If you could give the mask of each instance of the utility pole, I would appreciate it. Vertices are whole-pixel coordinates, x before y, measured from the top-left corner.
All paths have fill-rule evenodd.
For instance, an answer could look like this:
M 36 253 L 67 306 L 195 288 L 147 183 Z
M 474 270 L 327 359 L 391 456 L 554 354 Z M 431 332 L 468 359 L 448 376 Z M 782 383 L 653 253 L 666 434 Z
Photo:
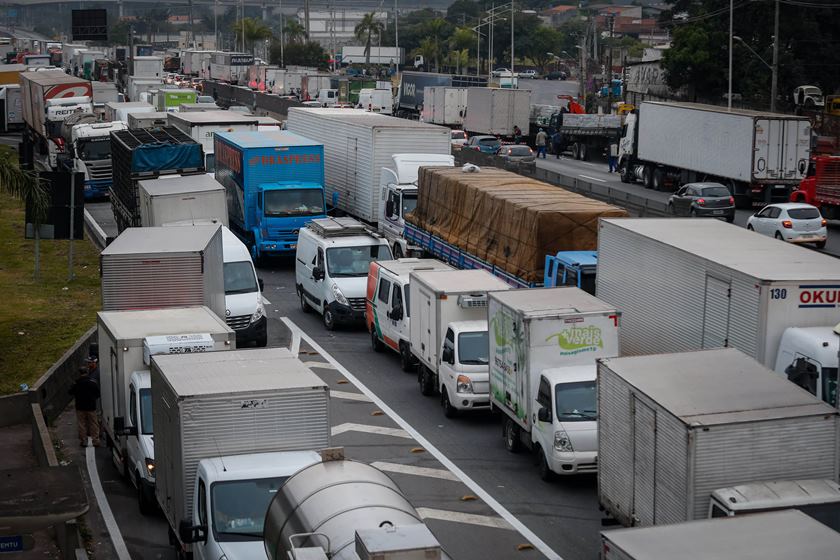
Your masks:
M 730 0 L 729 21 L 729 42 L 728 65 L 728 91 L 727 108 L 730 112 L 732 108 L 732 85 L 733 63 L 733 22 L 734 0 Z
M 511 49 L 510 47 L 511 55 L 510 69 L 511 73 L 511 87 L 514 87 L 514 62 L 515 58 L 514 53 L 514 9 L 515 5 L 513 1 L 510 2 L 511 14 L 510 28 L 511 36 Z
M 220 50 L 220 44 L 218 32 L 218 0 L 214 0 L 214 50 Z
M 194 20 L 193 15 L 193 1 L 189 0 L 188 6 L 189 34 L 190 35 L 189 40 L 187 44 L 194 48 L 196 47 L 195 40 Z
M 400 70 L 399 44 L 399 37 L 398 16 L 398 12 L 397 1 L 399 0 L 394 0 L 394 15 L 395 37 L 395 45 L 397 52 L 397 67 L 396 69 L 398 73 Z
M 610 40 L 608 50 L 607 86 L 608 90 L 608 114 L 612 113 L 613 90 L 612 83 L 613 50 L 614 28 L 614 14 L 610 14 L 609 19 L 609 24 Z
M 776 104 L 778 80 L 778 58 L 780 37 L 779 36 L 780 2 L 779 0 L 775 0 L 775 14 L 774 29 L 773 46 L 772 65 L 771 88 L 770 112 L 776 112 Z
M 307 42 L 310 38 L 310 4 L 309 0 L 304 0 L 304 23 L 306 38 Z

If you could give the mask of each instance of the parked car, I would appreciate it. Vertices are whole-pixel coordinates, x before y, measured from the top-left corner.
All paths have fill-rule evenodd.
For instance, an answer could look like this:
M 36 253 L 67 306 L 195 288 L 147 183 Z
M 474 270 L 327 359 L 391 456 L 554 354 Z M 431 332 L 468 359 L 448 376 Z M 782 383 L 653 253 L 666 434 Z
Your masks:
M 501 146 L 495 154 L 508 162 L 531 163 L 535 163 L 536 159 L 534 152 L 528 145 L 520 144 L 506 145 Z
M 567 80 L 567 74 L 562 71 L 552 71 L 548 73 L 542 77 L 546 80 Z
M 482 152 L 482 153 L 495 154 L 501 145 L 500 140 L 494 136 L 490 135 L 478 135 L 470 138 L 469 139 L 465 147 L 471 149 Z
M 453 150 L 460 150 L 466 145 L 468 140 L 465 131 L 455 129 L 451 131 L 451 144 Z
M 494 77 L 501 77 L 499 76 L 510 74 L 510 69 L 502 67 L 500 67 L 495 69 L 490 73 Z
M 215 104 L 215 101 L 212 96 L 206 95 L 201 95 L 197 97 L 196 103 L 203 104 Z
M 684 185 L 671 196 L 668 203 L 668 210 L 671 215 L 687 215 L 693 217 L 711 217 L 724 218 L 727 222 L 732 223 L 735 217 L 735 210 L 734 199 L 726 187 L 718 183 L 692 183 Z
M 531 69 L 532 70 L 526 70 L 519 73 L 519 76 L 523 78 L 527 78 L 534 79 L 538 78 L 538 75 L 536 71 Z
M 766 206 L 748 219 L 747 229 L 765 235 L 771 236 L 787 242 L 800 243 L 814 243 L 817 248 L 824 248 L 827 240 L 827 222 L 821 215 L 819 209 L 809 204 L 799 203 L 780 203 Z

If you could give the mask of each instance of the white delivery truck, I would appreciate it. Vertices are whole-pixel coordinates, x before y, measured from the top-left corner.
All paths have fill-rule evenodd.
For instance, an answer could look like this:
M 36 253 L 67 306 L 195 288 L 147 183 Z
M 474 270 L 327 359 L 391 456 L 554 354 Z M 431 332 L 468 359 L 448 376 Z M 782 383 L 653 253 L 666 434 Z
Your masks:
M 409 258 L 401 258 L 394 260 L 371 262 L 368 275 L 366 305 L 366 319 L 371 337 L 373 350 L 378 352 L 387 346 L 399 354 L 403 371 L 413 372 L 417 362 L 410 351 L 410 315 L 408 305 L 410 298 L 410 274 L 415 271 L 454 270 L 451 266 L 435 259 Z
M 143 77 L 129 76 L 127 80 L 126 92 L 129 101 L 136 102 L 143 101 L 142 94 L 146 93 L 152 90 L 156 90 L 162 87 L 164 82 L 163 78 Z
M 91 81 L 93 97 L 94 112 L 99 118 L 99 120 L 104 120 L 105 104 L 112 102 L 117 102 L 124 101 L 124 95 L 118 91 L 117 84 L 110 82 L 103 82 Z
M 490 392 L 492 406 L 503 412 L 503 437 L 506 448 L 514 453 L 524 446 L 536 452 L 541 477 L 548 481 L 554 474 L 567 475 L 596 472 L 598 464 L 597 449 L 598 410 L 595 385 L 597 358 L 619 356 L 619 327 L 621 314 L 613 307 L 576 287 L 560 287 L 496 292 L 489 295 L 488 317 L 490 332 Z
M 128 130 L 161 128 L 169 125 L 168 117 L 169 113 L 154 111 L 149 112 L 133 112 L 128 114 Z
M 461 127 L 464 123 L 464 119 L 467 109 L 468 88 L 463 88 L 439 86 L 425 87 L 423 96 L 424 100 L 421 115 L 423 122 L 447 126 Z
M 162 57 L 156 56 L 134 56 L 131 61 L 132 69 L 131 76 L 138 78 L 163 78 L 163 73 L 164 61 Z
M 258 121 L 257 117 L 226 110 L 212 110 L 214 111 L 172 113 L 170 117 L 170 125 L 176 127 L 202 145 L 205 156 L 205 169 L 208 174 L 215 171 L 214 154 L 214 136 L 216 132 L 248 132 L 257 131 Z
M 833 332 L 840 305 L 840 261 L 834 257 L 778 241 L 716 220 L 646 219 L 601 219 L 598 234 L 597 296 L 622 310 L 621 349 L 627 355 L 675 352 L 734 346 L 833 405 L 837 404 L 838 336 Z
M 203 77 L 231 84 L 237 84 L 244 83 L 247 79 L 249 68 L 255 64 L 255 58 L 252 54 L 246 53 L 224 52 L 216 52 L 211 60 L 209 67 L 209 75 Z
M 205 307 L 182 308 L 151 310 L 105 311 L 97 313 L 98 338 L 100 349 L 100 395 L 104 428 L 115 465 L 137 488 L 141 509 L 147 512 L 154 501 L 152 489 L 155 477 L 155 466 L 151 428 L 153 424 L 152 419 L 149 373 L 150 356 L 162 353 L 188 353 L 230 350 L 235 348 L 235 335 L 222 319 Z
M 126 130 L 128 126 L 122 121 L 100 122 L 97 116 L 91 113 L 77 113 L 69 116 L 62 122 L 62 135 L 65 140 L 65 155 L 58 159 L 69 158 L 65 165 L 67 170 L 84 175 L 84 196 L 85 200 L 107 196 L 112 185 L 112 170 L 110 134 L 117 131 Z
M 2 126 L 0 130 L 7 132 L 19 129 L 24 126 L 22 107 L 21 85 L 15 84 L 0 85 L 0 102 L 2 102 L 2 114 L 0 117 L 2 120 Z
M 321 460 L 317 451 L 330 445 L 329 389 L 326 384 L 285 348 L 153 357 L 151 374 L 156 462 L 155 495 L 169 526 L 170 540 L 179 552 L 203 560 L 266 558 L 263 540 L 264 523 L 270 502 L 285 480 L 298 471 Z
M 225 317 L 222 234 L 220 225 L 197 225 L 192 227 L 172 228 L 161 227 L 127 228 L 100 254 L 102 286 L 102 310 L 146 309 L 206 305 L 221 318 Z
M 325 190 L 328 203 L 331 198 L 335 207 L 363 221 L 375 223 L 379 218 L 381 199 L 379 185 L 381 169 L 392 164 L 392 155 L 404 153 L 416 153 L 449 155 L 451 151 L 450 130 L 446 128 L 353 109 L 290 108 L 287 122 L 287 130 L 324 144 Z
M 607 513 L 624 525 L 658 525 L 707 518 L 712 492 L 718 488 L 761 481 L 818 478 L 837 480 L 840 457 L 840 415 L 837 410 L 778 376 L 742 352 L 732 348 L 668 354 L 599 359 L 598 369 L 598 500 Z
M 790 195 L 807 173 L 811 139 L 811 125 L 806 117 L 686 103 L 642 102 L 638 110 L 626 116 L 624 132 L 619 144 L 619 170 L 623 182 L 642 181 L 647 188 L 662 189 L 699 181 L 714 181 L 727 185 L 739 208 L 749 208 L 753 202 L 788 201 Z
M 530 90 L 491 88 L 468 88 L 466 113 L 464 117 L 464 129 L 470 134 L 482 134 L 514 137 L 514 127 L 518 126 L 524 135 L 528 134 L 530 123 L 530 106 L 531 94 Z
M 395 258 L 406 256 L 422 256 L 422 249 L 415 245 L 409 244 L 404 235 L 405 225 L 405 215 L 413 211 L 417 205 L 418 195 L 418 176 L 420 167 L 428 166 L 443 167 L 454 167 L 454 156 L 443 154 L 427 154 L 412 153 L 408 154 L 394 154 L 388 166 L 382 167 L 380 175 L 381 200 L 385 202 L 379 204 L 378 230 L 389 240 Z
M 105 104 L 105 120 L 113 122 L 116 121 L 128 122 L 128 115 L 132 114 L 151 113 L 155 111 L 154 107 L 148 103 L 137 101 L 127 101 L 123 102 L 109 102 Z
M 410 343 L 412 353 L 419 363 L 418 380 L 423 395 L 433 395 L 439 391 L 445 415 L 450 418 L 462 410 L 486 409 L 490 407 L 488 363 L 489 355 L 487 312 L 488 292 L 509 290 L 510 286 L 484 269 L 442 271 L 419 271 L 410 273 L 409 305 L 410 317 Z
M 190 225 L 216 223 L 228 226 L 227 201 L 224 187 L 211 176 L 204 174 L 194 175 L 170 175 L 155 179 L 138 181 L 141 227 L 151 227 L 173 225 Z
M 359 90 L 357 107 L 364 110 L 380 114 L 391 115 L 393 111 L 393 94 L 390 88 L 386 89 L 368 88 L 363 88 Z

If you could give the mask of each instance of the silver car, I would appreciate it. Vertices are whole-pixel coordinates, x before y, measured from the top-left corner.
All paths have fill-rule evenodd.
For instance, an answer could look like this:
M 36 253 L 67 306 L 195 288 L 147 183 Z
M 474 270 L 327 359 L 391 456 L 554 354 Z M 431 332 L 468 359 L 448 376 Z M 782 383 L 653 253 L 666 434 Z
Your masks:
M 534 152 L 529 146 L 522 144 L 514 144 L 512 145 L 502 145 L 497 151 L 496 155 L 508 162 L 512 163 L 516 162 L 523 163 L 535 163 L 536 157 Z

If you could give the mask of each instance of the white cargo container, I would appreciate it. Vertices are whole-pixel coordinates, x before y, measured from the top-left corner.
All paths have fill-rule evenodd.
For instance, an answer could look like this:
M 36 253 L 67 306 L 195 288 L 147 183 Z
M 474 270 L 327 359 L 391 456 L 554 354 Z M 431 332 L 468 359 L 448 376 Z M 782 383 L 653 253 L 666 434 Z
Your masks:
M 543 476 L 550 479 L 550 473 L 573 474 L 597 471 L 597 407 L 595 396 L 596 358 L 619 356 L 618 338 L 620 313 L 611 306 L 578 288 L 562 287 L 489 293 L 488 311 L 490 362 L 490 393 L 492 406 L 505 414 L 503 431 L 505 444 L 509 451 L 517 451 L 521 444 L 538 453 Z
M 784 560 L 797 559 L 830 560 L 837 557 L 840 546 L 840 534 L 798 511 L 789 510 L 780 512 L 761 513 L 737 518 L 722 518 L 657 527 L 635 528 L 601 532 L 601 560 L 673 560 L 679 558 L 690 558 L 694 560 L 729 560 L 751 558 L 766 560 Z
M 142 227 L 151 227 L 173 225 L 188 225 L 218 223 L 228 226 L 227 200 L 224 187 L 211 176 L 204 174 L 181 176 L 172 175 L 157 179 L 139 181 L 140 213 Z
M 193 227 L 173 228 L 162 227 L 148 228 L 128 228 L 101 252 L 100 261 L 102 284 L 102 310 L 148 309 L 206 305 L 221 318 L 225 318 L 225 295 L 224 290 L 222 233 L 220 225 L 198 225 Z
M 424 104 L 421 113 L 423 121 L 428 123 L 451 126 L 456 125 L 463 125 L 467 106 L 467 96 L 468 88 L 460 88 L 436 86 L 424 88 Z
M 531 92 L 527 90 L 492 88 L 467 88 L 467 106 L 464 118 L 464 129 L 471 134 L 482 134 L 508 136 L 514 136 L 514 126 L 518 126 L 524 135 L 528 133 L 530 121 L 530 108 Z
M 128 114 L 128 128 L 132 130 L 158 128 L 164 127 L 169 125 L 168 117 L 169 113 L 156 111 L 148 112 L 132 112 Z M 143 105 L 149 105 L 144 103 Z
M 599 361 L 597 386 L 599 407 L 598 448 L 599 470 L 598 478 L 599 500 L 608 513 L 624 525 L 660 525 L 707 517 L 712 492 L 719 488 L 759 481 L 810 478 L 837 479 L 840 438 L 840 421 L 838 411 L 778 376 L 736 349 L 716 349 L 695 352 L 603 359 Z
M 154 107 L 148 103 L 137 101 L 129 102 L 109 102 L 105 104 L 105 120 L 111 122 L 117 121 L 128 122 L 128 117 L 130 114 L 143 113 L 151 113 L 155 111 Z
M 154 56 L 137 56 L 132 59 L 132 72 L 131 76 L 135 78 L 161 78 L 163 74 L 164 61 L 162 57 Z
M 402 153 L 451 154 L 451 134 L 448 128 L 372 113 L 358 109 L 290 108 L 287 122 L 287 130 L 324 144 L 325 192 L 327 200 L 337 196 L 336 207 L 358 218 L 371 223 L 377 223 L 381 201 L 379 186 L 381 169 L 393 163 L 392 155 Z
M 784 243 L 716 220 L 644 219 L 601 219 L 598 239 L 597 296 L 622 310 L 621 349 L 625 355 L 677 352 L 729 346 L 735 347 L 783 375 L 798 375 L 789 368 L 798 365 L 800 357 L 816 369 L 814 377 L 802 376 L 795 380 L 829 403 L 835 392 L 837 362 L 824 363 L 823 354 L 837 355 L 837 336 L 831 332 L 837 323 L 840 298 L 840 260 L 814 251 Z
M 263 464 L 262 475 L 254 478 L 273 478 L 281 473 L 271 472 L 282 466 L 275 458 L 279 452 L 318 450 L 330 446 L 329 390 L 327 385 L 286 349 L 277 348 L 179 356 L 162 356 L 152 360 L 151 382 L 157 466 L 156 497 L 173 532 L 178 535 L 181 522 L 202 523 L 193 516 L 193 497 L 196 487 L 196 474 L 202 462 L 219 457 L 230 466 L 226 480 L 236 480 L 238 461 L 224 460 L 231 456 L 248 457 L 253 464 L 264 453 L 269 454 Z M 208 535 L 217 531 L 207 528 Z M 246 553 L 236 557 L 252 557 Z
M 226 110 L 212 110 L 212 111 L 172 113 L 169 118 L 170 125 L 176 127 L 202 145 L 205 156 L 205 169 L 207 173 L 211 173 L 215 170 L 214 157 L 214 135 L 218 132 L 250 132 L 257 131 L 258 123 L 257 117 Z
M 367 53 L 365 46 L 343 46 L 341 49 L 341 61 L 341 65 L 359 64 L 400 65 L 404 65 L 404 49 L 396 47 L 370 46 Z
M 242 83 L 247 80 L 249 68 L 254 65 L 255 59 L 252 54 L 244 53 L 217 52 L 213 54 L 209 67 L 209 75 L 203 76 L 212 79 L 233 84 Z
M 163 86 L 164 81 L 163 78 L 128 76 L 126 90 L 129 101 L 135 102 L 142 101 L 142 94 L 147 93 L 152 90 L 156 90 Z

